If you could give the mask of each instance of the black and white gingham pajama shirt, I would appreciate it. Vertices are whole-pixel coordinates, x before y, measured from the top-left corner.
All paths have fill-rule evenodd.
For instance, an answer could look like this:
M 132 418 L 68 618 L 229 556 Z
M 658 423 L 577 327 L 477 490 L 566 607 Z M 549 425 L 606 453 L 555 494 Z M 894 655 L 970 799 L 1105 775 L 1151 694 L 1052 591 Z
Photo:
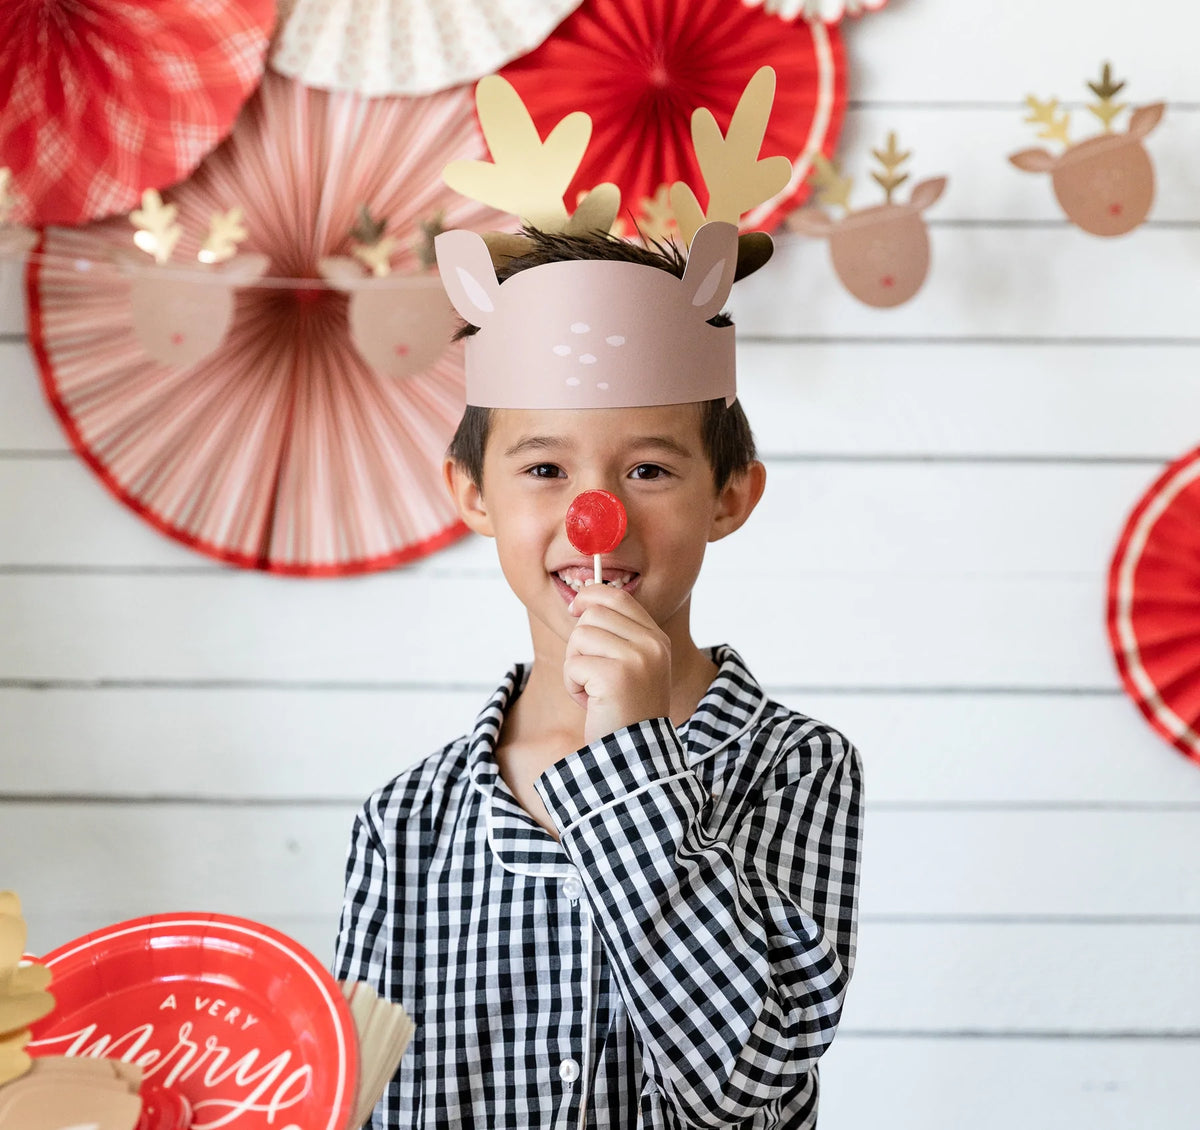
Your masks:
M 497 773 L 494 750 L 506 708 L 523 687 L 527 669 L 514 667 L 468 734 L 399 776 L 370 798 L 354 824 L 334 971 L 339 978 L 365 981 L 412 1013 L 418 1032 L 370 1124 L 382 1130 L 460 1126 L 510 1130 L 535 1128 L 727 1126 L 808 1130 L 816 1125 L 818 1058 L 833 1039 L 854 959 L 860 840 L 861 771 L 857 751 L 838 732 L 767 699 L 734 650 L 721 646 L 712 652 L 720 671 L 692 718 L 678 731 L 664 718 L 648 720 L 610 734 L 553 765 L 536 786 L 562 837 L 558 844 L 521 809 Z

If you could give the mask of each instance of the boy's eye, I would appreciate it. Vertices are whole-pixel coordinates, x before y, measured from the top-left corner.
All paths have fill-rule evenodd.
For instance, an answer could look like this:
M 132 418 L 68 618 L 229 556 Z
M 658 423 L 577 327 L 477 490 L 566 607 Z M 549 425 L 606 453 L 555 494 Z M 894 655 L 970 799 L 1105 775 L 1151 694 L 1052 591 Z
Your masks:
M 527 474 L 533 477 L 542 478 L 556 478 L 561 476 L 562 472 L 560 468 L 556 465 L 551 463 L 539 463 L 527 469 Z
M 654 480 L 665 476 L 669 473 L 659 465 L 647 463 L 636 465 L 631 472 L 631 477 L 635 479 L 646 480 Z

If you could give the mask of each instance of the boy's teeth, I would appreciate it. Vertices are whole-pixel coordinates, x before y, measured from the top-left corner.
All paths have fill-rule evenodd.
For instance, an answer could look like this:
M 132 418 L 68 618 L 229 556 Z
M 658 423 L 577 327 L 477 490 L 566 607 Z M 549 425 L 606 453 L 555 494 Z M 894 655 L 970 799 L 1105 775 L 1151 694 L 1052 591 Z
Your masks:
M 569 576 L 561 572 L 556 576 L 575 591 L 580 593 L 587 584 L 592 583 L 592 577 L 579 574 Z M 614 578 L 603 582 L 613 588 L 621 589 L 633 579 L 633 573 L 625 573 Z

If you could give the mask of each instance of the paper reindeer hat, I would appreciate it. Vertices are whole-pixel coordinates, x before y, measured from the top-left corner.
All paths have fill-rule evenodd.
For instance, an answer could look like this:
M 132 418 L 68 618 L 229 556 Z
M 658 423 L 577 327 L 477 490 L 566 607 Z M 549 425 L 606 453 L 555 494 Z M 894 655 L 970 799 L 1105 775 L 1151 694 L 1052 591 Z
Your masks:
M 763 66 L 747 84 L 724 135 L 709 110 L 697 109 L 692 118 L 692 143 L 710 198 L 703 212 L 690 186 L 673 184 L 668 197 L 688 255 L 682 279 L 658 267 L 631 262 L 587 259 L 548 263 L 517 272 L 500 285 L 494 263 L 522 254 L 528 237 L 507 233 L 444 232 L 435 239 L 442 284 L 459 315 L 480 330 L 467 339 L 465 358 L 467 404 L 481 407 L 580 408 L 643 406 L 736 398 L 734 328 L 708 325 L 726 302 L 732 283 L 768 261 L 772 246 L 766 233 L 737 234 L 739 216 L 781 191 L 792 174 L 787 157 L 758 158 L 775 89 L 774 70 Z M 478 114 L 493 162 L 453 161 L 443 173 L 447 183 L 462 194 L 518 216 L 528 226 L 547 232 L 606 238 L 620 207 L 619 190 L 611 183 L 595 187 L 568 216 L 562 198 L 581 161 L 591 133 L 591 119 L 581 111 L 567 115 L 543 141 L 516 91 L 502 77 L 490 76 L 476 86 Z

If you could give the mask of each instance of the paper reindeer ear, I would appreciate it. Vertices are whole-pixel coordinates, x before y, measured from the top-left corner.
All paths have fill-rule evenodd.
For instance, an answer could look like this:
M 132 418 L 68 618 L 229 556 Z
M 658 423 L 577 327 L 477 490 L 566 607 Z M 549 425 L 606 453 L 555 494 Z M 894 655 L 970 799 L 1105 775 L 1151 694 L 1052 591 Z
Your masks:
M 901 167 L 911 158 L 911 152 L 898 149 L 895 133 L 889 133 L 886 146 L 871 152 L 881 168 L 871 172 L 872 179 L 885 191 L 885 203 L 854 211 L 850 205 L 852 178 L 842 175 L 834 164 L 819 154 L 814 158 L 814 169 L 810 180 L 816 190 L 820 206 L 810 206 L 795 213 L 786 221 L 789 229 L 806 236 L 828 239 L 831 257 L 836 273 L 846 289 L 863 303 L 878 308 L 896 307 L 912 298 L 924 283 L 930 264 L 930 247 L 927 228 L 922 213 L 940 199 L 948 183 L 945 177 L 929 178 L 915 185 L 907 202 L 893 201 L 893 195 L 910 177 Z M 844 215 L 837 220 L 826 208 L 844 208 Z
M 1009 156 L 1010 163 L 1025 172 L 1050 172 L 1055 196 L 1067 218 L 1089 234 L 1108 237 L 1129 233 L 1147 218 L 1154 196 L 1154 169 L 1142 141 L 1159 123 L 1166 107 L 1161 102 L 1134 109 L 1126 132 L 1113 131 L 1114 121 L 1128 108 L 1126 103 L 1115 101 L 1126 83 L 1113 81 L 1110 63 L 1104 63 L 1099 81 L 1086 84 L 1097 99 L 1086 107 L 1102 124 L 1102 132 L 1073 143 L 1069 140 L 1070 112 L 1060 107 L 1057 99 L 1041 100 L 1031 94 L 1025 99 L 1030 113 L 1025 120 L 1039 129 L 1038 138 L 1064 145 L 1059 156 L 1044 148 L 1026 149 Z
M 685 295 L 702 321 L 706 321 L 722 311 L 733 283 L 738 261 L 738 243 L 736 226 L 728 223 L 709 222 L 700 228 L 692 240 L 682 283 Z
M 436 236 L 435 243 L 439 269 L 443 285 L 452 304 L 465 321 L 474 326 L 485 327 L 498 308 L 500 288 L 488 246 L 478 233 L 464 230 L 451 230 Z

